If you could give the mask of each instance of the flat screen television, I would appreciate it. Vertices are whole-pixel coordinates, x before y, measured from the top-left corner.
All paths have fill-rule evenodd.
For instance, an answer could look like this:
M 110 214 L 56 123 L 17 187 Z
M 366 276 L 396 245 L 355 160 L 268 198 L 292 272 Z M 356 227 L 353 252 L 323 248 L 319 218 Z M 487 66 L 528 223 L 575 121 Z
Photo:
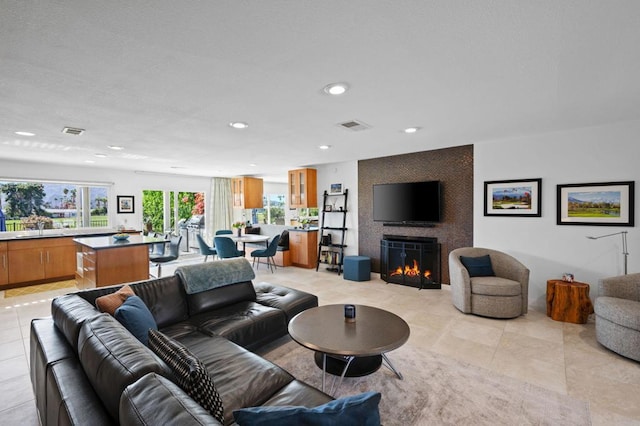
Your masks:
M 441 222 L 441 185 L 439 181 L 425 181 L 421 182 L 381 184 L 373 185 L 373 219 L 377 222 L 383 222 L 405 224 L 415 224 Z

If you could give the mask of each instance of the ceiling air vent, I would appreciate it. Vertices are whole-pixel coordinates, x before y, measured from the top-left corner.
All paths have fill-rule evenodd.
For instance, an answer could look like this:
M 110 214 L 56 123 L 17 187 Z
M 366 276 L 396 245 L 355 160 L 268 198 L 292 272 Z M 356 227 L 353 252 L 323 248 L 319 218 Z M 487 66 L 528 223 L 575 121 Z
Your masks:
M 359 131 L 367 129 L 371 127 L 362 122 L 354 120 L 353 120 L 341 123 L 337 125 L 345 129 L 353 131 Z
M 77 135 L 76 136 L 83 134 L 85 130 L 83 129 L 68 127 L 64 127 L 62 131 L 62 133 L 73 135 Z

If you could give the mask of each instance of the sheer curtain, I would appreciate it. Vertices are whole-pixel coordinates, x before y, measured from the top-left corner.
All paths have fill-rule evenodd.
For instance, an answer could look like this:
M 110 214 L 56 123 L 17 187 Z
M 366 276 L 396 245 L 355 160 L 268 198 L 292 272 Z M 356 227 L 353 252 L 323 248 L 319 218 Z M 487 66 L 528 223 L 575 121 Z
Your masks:
M 211 181 L 210 195 L 205 217 L 208 241 L 212 240 L 213 236 L 217 230 L 224 229 L 231 229 L 233 219 L 232 194 L 231 179 L 227 178 L 212 178 Z

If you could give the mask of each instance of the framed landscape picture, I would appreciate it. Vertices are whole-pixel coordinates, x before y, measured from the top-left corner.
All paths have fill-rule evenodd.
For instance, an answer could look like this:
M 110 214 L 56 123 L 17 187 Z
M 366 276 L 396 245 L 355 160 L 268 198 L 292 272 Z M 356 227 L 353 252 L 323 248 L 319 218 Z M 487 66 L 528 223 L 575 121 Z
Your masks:
M 498 181 L 486 181 L 484 184 L 484 216 L 492 216 L 541 217 L 541 178 L 535 179 L 508 180 Z
M 134 196 L 117 196 L 117 213 L 121 214 L 124 213 L 134 213 Z
M 557 225 L 587 225 L 610 226 L 634 226 L 634 181 L 627 181 L 623 182 L 615 182 L 557 185 Z

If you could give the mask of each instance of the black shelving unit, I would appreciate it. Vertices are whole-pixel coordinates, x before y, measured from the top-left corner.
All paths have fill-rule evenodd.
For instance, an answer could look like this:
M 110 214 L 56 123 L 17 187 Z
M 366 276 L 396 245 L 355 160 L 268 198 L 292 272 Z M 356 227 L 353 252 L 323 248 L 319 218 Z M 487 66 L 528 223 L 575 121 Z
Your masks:
M 318 271 L 321 264 L 326 264 L 329 271 L 336 272 L 340 275 L 342 271 L 345 243 L 347 206 L 348 194 L 348 188 L 342 194 L 330 194 L 325 190 L 323 195 L 322 214 L 319 238 L 316 271 Z M 341 215 L 342 223 L 342 227 L 327 226 L 326 219 L 328 215 Z M 342 202 L 342 205 L 337 205 Z

